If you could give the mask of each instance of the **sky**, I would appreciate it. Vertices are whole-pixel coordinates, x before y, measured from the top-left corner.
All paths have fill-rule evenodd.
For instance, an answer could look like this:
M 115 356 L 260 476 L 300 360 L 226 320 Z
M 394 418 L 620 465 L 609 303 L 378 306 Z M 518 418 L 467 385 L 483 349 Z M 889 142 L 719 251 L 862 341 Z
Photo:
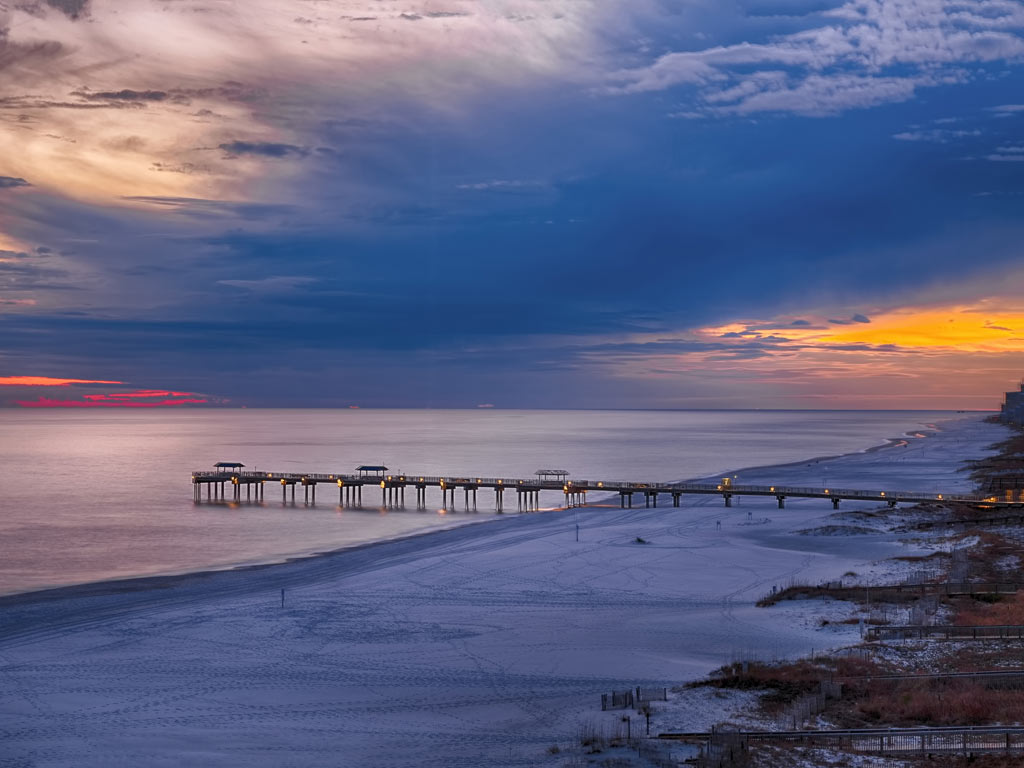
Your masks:
M 0 404 L 18 407 L 90 407 L 909 408 L 994 409 L 1024 375 L 1024 5 L 1011 0 L 159 0 L 0 0 Z

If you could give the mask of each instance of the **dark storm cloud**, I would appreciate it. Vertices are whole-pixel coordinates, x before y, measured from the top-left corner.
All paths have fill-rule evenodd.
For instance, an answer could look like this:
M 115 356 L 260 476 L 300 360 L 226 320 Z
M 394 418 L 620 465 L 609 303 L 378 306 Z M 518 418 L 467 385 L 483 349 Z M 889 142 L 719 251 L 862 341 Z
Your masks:
M 246 155 L 254 155 L 272 158 L 283 158 L 291 156 L 304 157 L 309 154 L 309 149 L 299 146 L 285 143 L 263 142 L 253 142 L 238 140 L 220 144 L 219 148 L 225 152 L 226 157 L 236 157 Z
M 86 12 L 89 4 L 89 0 L 45 0 L 47 5 L 51 7 L 59 10 L 68 16 L 73 19 L 77 19 Z
M 11 188 L 31 186 L 25 179 L 18 177 L 0 176 L 0 189 L 7 189 Z
M 172 96 L 167 91 L 155 90 L 136 91 L 129 88 L 117 91 L 85 92 L 74 92 L 74 94 L 91 101 L 121 101 L 144 102 L 158 102 L 166 100 Z

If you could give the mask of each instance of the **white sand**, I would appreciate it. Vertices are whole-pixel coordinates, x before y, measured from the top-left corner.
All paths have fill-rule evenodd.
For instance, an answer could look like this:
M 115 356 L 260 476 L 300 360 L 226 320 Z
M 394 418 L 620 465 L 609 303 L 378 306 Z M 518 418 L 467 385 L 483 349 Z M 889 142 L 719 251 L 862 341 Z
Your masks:
M 561 765 L 565 758 L 546 755 L 549 744 L 567 745 L 583 722 L 611 722 L 600 710 L 600 693 L 640 685 L 670 686 L 698 677 L 733 658 L 789 656 L 857 641 L 856 626 L 819 626 L 821 617 L 843 615 L 850 607 L 822 602 L 757 609 L 752 603 L 774 585 L 870 572 L 874 561 L 911 550 L 889 533 L 849 536 L 798 535 L 793 531 L 831 524 L 832 506 L 816 500 L 794 500 L 778 511 L 773 500 L 744 500 L 728 511 L 718 499 L 686 497 L 684 508 L 580 509 L 580 542 L 575 542 L 574 511 L 512 516 L 488 523 L 269 568 L 142 582 L 117 593 L 87 596 L 69 589 L 48 600 L 0 600 L 0 766 L 406 766 Z M 948 424 L 937 436 L 913 441 L 907 446 L 827 461 L 828 482 L 840 486 L 966 490 L 959 456 L 978 456 L 1006 431 L 973 417 Z M 677 700 L 656 719 L 660 728 L 701 729 L 729 715 L 707 692 L 689 704 Z M 740 482 L 816 483 L 823 463 L 740 473 Z M 286 608 L 280 608 L 280 587 L 286 587 Z

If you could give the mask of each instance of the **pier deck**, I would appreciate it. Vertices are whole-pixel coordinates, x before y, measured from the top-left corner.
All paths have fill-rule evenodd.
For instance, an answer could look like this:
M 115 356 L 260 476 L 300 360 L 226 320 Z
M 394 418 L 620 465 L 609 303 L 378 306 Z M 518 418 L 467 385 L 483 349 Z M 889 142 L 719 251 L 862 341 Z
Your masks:
M 688 495 L 714 495 L 722 498 L 726 507 L 731 507 L 734 496 L 774 497 L 782 509 L 787 498 L 812 498 L 829 500 L 837 510 L 841 501 L 884 503 L 891 507 L 901 503 L 956 502 L 982 508 L 999 507 L 1024 508 L 1022 492 L 1008 492 L 1001 497 L 976 494 L 950 494 L 909 491 L 775 486 L 738 485 L 725 480 L 721 483 L 612 481 L 582 480 L 545 476 L 532 478 L 482 477 L 459 475 L 376 474 L 272 472 L 216 469 L 192 472 L 193 498 L 200 502 L 204 485 L 207 499 L 223 499 L 228 485 L 234 501 L 241 501 L 243 486 L 247 500 L 263 500 L 265 485 L 281 485 L 284 501 L 291 488 L 291 500 L 295 501 L 295 486 L 303 486 L 305 501 L 315 503 L 317 485 L 337 487 L 339 504 L 351 503 L 362 504 L 362 489 L 380 488 L 382 506 L 404 506 L 406 488 L 415 490 L 417 507 L 425 506 L 427 488 L 437 488 L 442 492 L 442 506 L 455 505 L 456 490 L 463 490 L 467 508 L 476 506 L 477 490 L 484 489 L 495 492 L 495 509 L 502 511 L 505 491 L 516 493 L 519 510 L 538 509 L 541 491 L 564 493 L 564 506 L 569 507 L 585 504 L 587 493 L 619 494 L 621 508 L 632 508 L 634 495 L 641 494 L 647 507 L 657 506 L 658 497 L 671 498 L 673 507 L 681 506 L 682 497 Z

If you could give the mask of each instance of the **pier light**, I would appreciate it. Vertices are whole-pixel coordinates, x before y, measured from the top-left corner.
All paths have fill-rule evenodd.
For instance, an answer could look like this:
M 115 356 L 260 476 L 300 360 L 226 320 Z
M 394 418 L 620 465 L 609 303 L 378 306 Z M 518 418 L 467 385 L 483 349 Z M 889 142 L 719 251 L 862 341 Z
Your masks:
M 383 490 L 386 486 L 385 481 L 382 480 L 380 483 L 380 486 Z
M 943 497 L 942 494 L 938 494 L 937 498 L 938 500 L 942 500 Z
M 273 474 L 271 473 L 267 473 L 267 477 L 272 479 L 273 478 Z
M 284 486 L 288 483 L 287 482 L 285 478 L 282 478 L 280 481 L 281 485 Z
M 233 476 L 232 478 L 232 482 L 234 485 L 238 485 L 239 483 L 239 479 L 237 476 Z
M 825 489 L 824 492 L 825 494 L 829 494 L 830 493 L 829 489 Z
M 567 493 L 568 491 L 568 486 L 566 485 L 563 486 L 563 491 Z
M 883 490 L 881 493 L 880 491 L 880 496 L 884 497 L 885 496 L 885 492 Z
M 775 487 L 773 486 L 771 487 L 770 488 L 770 492 L 774 492 L 775 491 Z
M 722 490 L 722 486 L 721 485 L 717 485 L 716 488 L 716 490 Z
M 332 473 L 330 476 L 329 474 L 329 479 L 334 479 L 334 475 Z
M 501 485 L 503 484 L 503 480 L 502 479 L 498 479 L 498 484 Z
M 598 487 L 603 487 L 603 482 L 598 482 Z
M 388 476 L 387 479 L 388 481 L 392 480 L 392 476 Z
M 343 487 L 344 485 L 344 481 L 340 479 L 338 479 L 337 482 L 338 487 Z
M 479 483 L 482 482 L 481 478 L 477 478 L 477 482 Z
M 422 477 L 420 477 L 419 480 L 421 482 L 425 479 Z

